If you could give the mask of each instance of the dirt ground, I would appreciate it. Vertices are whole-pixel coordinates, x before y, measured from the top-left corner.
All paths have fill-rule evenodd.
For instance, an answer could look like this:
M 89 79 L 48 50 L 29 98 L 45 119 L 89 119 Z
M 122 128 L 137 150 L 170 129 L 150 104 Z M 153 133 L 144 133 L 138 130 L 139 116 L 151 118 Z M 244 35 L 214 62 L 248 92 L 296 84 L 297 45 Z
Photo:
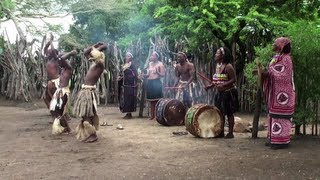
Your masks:
M 264 146 L 266 131 L 259 132 L 260 139 L 250 139 L 250 133 L 236 133 L 234 139 L 206 139 L 196 138 L 189 134 L 180 136 L 173 135 L 172 131 L 185 131 L 185 126 L 173 127 L 165 127 L 147 118 L 137 118 L 137 113 L 133 114 L 136 118 L 129 120 L 122 120 L 122 116 L 117 107 L 99 107 L 100 121 L 106 121 L 114 126 L 102 126 L 98 132 L 99 139 L 96 143 L 88 144 L 78 142 L 74 135 L 67 135 L 55 136 L 51 135 L 51 118 L 48 111 L 42 102 L 24 103 L 19 104 L 1 100 L 0 107 L 0 180 L 33 180 L 40 179 L 59 180 L 66 179 L 70 180 L 81 179 L 95 180 L 116 179 L 228 179 L 320 179 L 320 137 L 293 137 L 290 149 L 272 150 Z M 248 121 L 252 121 L 252 115 L 236 114 L 241 118 Z M 72 118 L 71 127 L 75 128 L 80 119 Z M 119 123 L 123 126 L 124 130 L 115 129 Z

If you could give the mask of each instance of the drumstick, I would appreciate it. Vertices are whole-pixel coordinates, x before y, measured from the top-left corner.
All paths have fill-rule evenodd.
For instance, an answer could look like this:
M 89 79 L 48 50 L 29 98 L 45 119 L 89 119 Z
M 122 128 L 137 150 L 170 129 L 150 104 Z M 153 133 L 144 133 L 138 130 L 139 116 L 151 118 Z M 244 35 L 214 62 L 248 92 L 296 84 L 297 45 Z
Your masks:
M 203 79 L 211 83 L 213 82 L 210 80 L 210 79 L 198 72 L 197 71 L 197 75 L 198 75 Z
M 167 87 L 169 86 L 163 88 L 166 90 L 178 90 L 182 88 L 180 87 Z
M 181 87 L 170 87 L 169 88 L 168 86 L 163 88 L 167 89 L 181 89 Z

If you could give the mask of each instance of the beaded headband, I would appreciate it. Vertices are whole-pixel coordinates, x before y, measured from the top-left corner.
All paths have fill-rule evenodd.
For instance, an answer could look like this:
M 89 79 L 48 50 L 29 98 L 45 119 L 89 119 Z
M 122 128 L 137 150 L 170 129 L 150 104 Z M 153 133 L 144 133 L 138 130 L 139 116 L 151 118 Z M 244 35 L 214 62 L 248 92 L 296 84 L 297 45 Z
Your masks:
M 222 54 L 225 55 L 225 52 L 222 46 L 221 48 L 219 48 Z
M 126 54 L 130 56 L 132 59 L 133 57 L 132 53 L 128 52 Z

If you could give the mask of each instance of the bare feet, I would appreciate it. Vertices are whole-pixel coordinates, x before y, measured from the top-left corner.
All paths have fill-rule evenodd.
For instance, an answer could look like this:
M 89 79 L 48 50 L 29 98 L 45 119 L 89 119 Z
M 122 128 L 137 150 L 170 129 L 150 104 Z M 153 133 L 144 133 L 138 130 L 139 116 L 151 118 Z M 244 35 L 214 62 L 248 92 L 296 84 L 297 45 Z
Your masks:
M 127 113 L 123 118 L 124 119 L 132 119 L 132 117 L 131 113 Z
M 71 129 L 67 128 L 66 127 L 62 133 L 63 134 L 68 135 L 72 134 L 72 133 Z
M 88 143 L 92 143 L 98 140 L 98 138 L 96 134 L 91 134 L 89 137 L 84 140 L 83 141 L 83 142 Z
M 234 136 L 233 133 L 228 133 L 225 137 L 226 139 L 230 139 L 235 137 Z
M 224 136 L 224 132 L 222 131 L 219 135 L 214 138 L 223 138 Z

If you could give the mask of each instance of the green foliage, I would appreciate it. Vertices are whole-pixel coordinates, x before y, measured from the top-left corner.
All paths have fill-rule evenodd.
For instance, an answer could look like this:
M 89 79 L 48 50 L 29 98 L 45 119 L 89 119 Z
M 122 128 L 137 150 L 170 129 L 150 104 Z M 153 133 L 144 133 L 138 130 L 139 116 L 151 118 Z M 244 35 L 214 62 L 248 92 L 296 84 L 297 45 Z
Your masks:
M 155 26 L 155 24 L 152 17 L 147 14 L 143 14 L 139 13 L 134 14 L 132 13 L 133 15 L 128 20 L 124 22 L 127 26 L 125 33 L 124 31 L 124 36 L 120 38 L 119 39 L 118 45 L 123 48 L 125 49 L 129 46 L 133 44 L 133 42 L 136 42 L 140 40 L 143 42 L 149 42 L 149 38 L 152 36 L 152 32 L 150 28 Z
M 258 60 L 261 64 L 262 65 L 262 69 L 267 68 L 267 66 L 271 59 L 274 52 L 272 52 L 272 46 L 273 45 L 269 44 L 265 47 L 256 47 L 255 50 L 256 54 L 255 61 L 247 63 L 245 66 L 245 71 L 244 69 L 246 79 L 248 82 L 250 86 L 256 86 L 257 84 L 257 79 L 258 79 L 257 75 L 255 75 L 254 76 L 253 71 L 257 69 L 256 61 L 257 62 Z
M 305 108 L 307 107 L 297 106 L 295 112 L 294 116 L 293 117 L 293 123 L 296 125 L 302 125 L 304 121 L 305 122 L 307 123 L 311 121 L 312 121 L 312 120 L 315 116 L 315 112 L 313 113 L 311 113 L 310 109 Z
M 39 1 L 35 0 L 17 0 L 13 2 L 15 2 L 15 6 L 14 11 L 11 12 L 16 16 L 22 17 L 25 18 L 39 18 L 56 16 L 59 14 L 66 13 L 69 9 L 70 5 L 75 1 L 61 0 L 43 0 Z
M 1 0 L 0 5 L 0 20 L 4 19 L 6 14 L 2 11 L 5 9 L 12 10 L 14 7 L 14 2 L 11 1 L 13 0 Z
M 71 49 L 67 46 L 75 46 L 79 48 L 83 48 L 83 46 L 87 46 L 89 44 L 95 43 L 99 41 L 110 42 L 117 41 L 121 38 L 125 36 L 125 32 L 127 32 L 127 21 L 131 15 L 131 11 L 137 8 L 133 1 L 125 0 L 118 1 L 114 0 L 110 1 L 91 1 L 81 0 L 70 6 L 75 20 L 75 24 L 70 27 L 69 34 L 66 34 L 61 37 L 60 42 L 62 43 L 63 49 Z
M 288 27 L 287 35 L 291 38 L 294 48 L 292 52 L 294 62 L 295 84 L 298 91 L 299 99 L 299 103 L 303 100 L 318 100 L 320 95 L 320 84 L 318 80 L 320 77 L 320 48 L 320 29 L 319 22 L 298 21 Z
M 1 56 L 3 52 L 4 54 L 5 49 L 4 42 L 5 44 L 5 39 L 4 41 L 3 37 L 0 36 L 0 56 Z
M 14 8 L 14 2 L 11 0 L 2 0 L 1 5 L 3 8 L 12 9 Z

